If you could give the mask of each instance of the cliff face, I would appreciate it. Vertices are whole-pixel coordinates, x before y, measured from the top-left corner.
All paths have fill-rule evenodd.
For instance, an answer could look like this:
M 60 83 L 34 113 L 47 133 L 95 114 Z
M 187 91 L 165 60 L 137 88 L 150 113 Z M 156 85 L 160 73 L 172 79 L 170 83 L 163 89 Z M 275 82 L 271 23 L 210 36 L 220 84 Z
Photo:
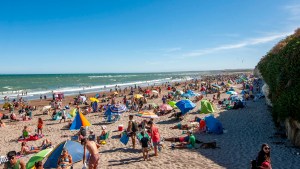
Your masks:
M 256 73 L 257 75 L 262 77 L 267 84 L 262 88 L 265 94 L 268 98 L 267 100 L 268 104 L 272 105 L 272 114 L 275 122 L 279 121 L 284 122 L 286 129 L 288 137 L 295 145 L 300 146 L 300 78 L 300 29 L 297 29 L 294 34 L 289 36 L 281 41 L 270 50 L 261 60 L 256 67 L 258 69 Z

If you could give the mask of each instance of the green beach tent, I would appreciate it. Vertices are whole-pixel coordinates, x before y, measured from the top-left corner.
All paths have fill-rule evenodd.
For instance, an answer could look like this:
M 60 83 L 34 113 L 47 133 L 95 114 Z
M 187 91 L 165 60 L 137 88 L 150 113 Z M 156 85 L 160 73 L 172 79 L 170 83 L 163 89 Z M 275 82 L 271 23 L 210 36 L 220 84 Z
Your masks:
M 213 106 L 209 101 L 205 100 L 201 100 L 200 114 L 201 113 L 205 113 L 203 114 L 212 113 L 214 112 Z
M 30 158 L 27 164 L 26 165 L 26 169 L 31 169 L 35 164 L 35 162 L 41 161 L 54 149 L 52 148 L 48 148 L 50 149 L 46 149 L 39 152 Z

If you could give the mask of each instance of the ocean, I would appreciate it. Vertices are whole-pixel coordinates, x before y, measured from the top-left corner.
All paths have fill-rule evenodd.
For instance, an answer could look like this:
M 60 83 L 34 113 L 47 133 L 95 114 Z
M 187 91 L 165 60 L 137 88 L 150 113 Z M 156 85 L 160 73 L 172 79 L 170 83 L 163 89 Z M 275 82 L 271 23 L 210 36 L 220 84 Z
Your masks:
M 64 92 L 65 95 L 74 95 L 79 93 L 87 93 L 98 92 L 102 91 L 109 90 L 117 85 L 123 88 L 128 86 L 132 86 L 135 84 L 141 86 L 147 86 L 161 84 L 167 82 L 176 82 L 190 80 L 196 78 L 200 79 L 202 75 L 207 75 L 220 74 L 225 72 L 223 71 L 200 71 L 196 72 L 173 72 L 151 73 L 101 73 L 79 74 L 20 74 L 4 75 L 0 75 L 0 103 L 4 103 L 4 97 L 7 96 L 11 99 L 17 98 L 18 95 L 23 98 L 28 100 L 39 99 L 40 95 L 45 95 L 49 98 L 52 94 L 52 91 L 57 92 Z M 22 96 L 22 92 L 27 92 L 27 96 Z

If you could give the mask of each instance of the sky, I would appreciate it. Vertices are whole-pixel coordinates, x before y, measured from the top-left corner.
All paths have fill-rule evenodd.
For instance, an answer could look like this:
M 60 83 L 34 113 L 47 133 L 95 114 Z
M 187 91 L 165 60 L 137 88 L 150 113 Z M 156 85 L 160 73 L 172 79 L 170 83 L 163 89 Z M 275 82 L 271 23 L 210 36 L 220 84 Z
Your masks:
M 261 58 L 279 41 L 289 35 L 300 26 L 300 2 L 293 0 L 150 0 L 96 0 L 92 1 L 64 0 L 32 0 L 28 1 L 20 0 L 13 1 L 0 1 L 0 53 L 1 65 L 0 74 L 49 73 L 114 73 L 147 72 L 193 71 L 212 70 L 254 68 Z

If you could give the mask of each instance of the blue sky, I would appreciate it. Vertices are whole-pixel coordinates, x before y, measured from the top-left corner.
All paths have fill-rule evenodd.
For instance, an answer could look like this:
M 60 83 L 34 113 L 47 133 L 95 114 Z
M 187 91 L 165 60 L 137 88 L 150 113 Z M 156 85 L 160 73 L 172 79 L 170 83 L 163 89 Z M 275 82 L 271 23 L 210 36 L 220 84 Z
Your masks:
M 257 63 L 277 42 L 293 32 L 300 24 L 300 2 L 285 0 L 179 0 L 110 0 L 80 1 L 72 0 L 68 1 L 56 0 L 43 1 L 37 0 L 21 1 L 0 1 L 0 57 L 2 61 L 0 73 L 84 73 L 93 72 L 97 73 L 108 72 L 147 72 L 170 71 L 187 71 L 246 68 L 254 68 Z

